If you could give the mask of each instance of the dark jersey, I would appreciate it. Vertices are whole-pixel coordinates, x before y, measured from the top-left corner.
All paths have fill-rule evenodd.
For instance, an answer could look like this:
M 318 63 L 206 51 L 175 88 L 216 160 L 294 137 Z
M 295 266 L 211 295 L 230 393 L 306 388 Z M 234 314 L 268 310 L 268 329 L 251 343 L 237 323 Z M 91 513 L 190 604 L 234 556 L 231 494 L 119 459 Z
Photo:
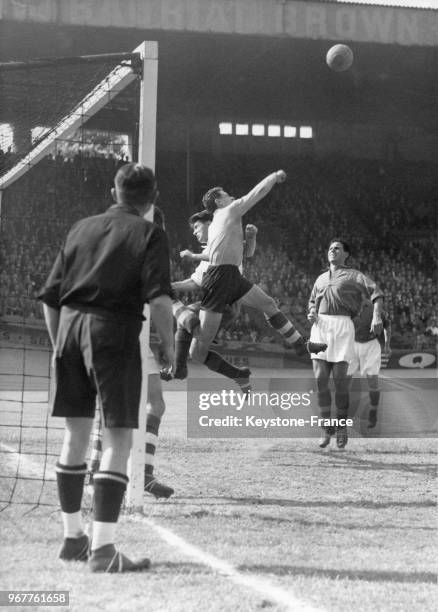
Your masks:
M 365 303 L 362 308 L 360 313 L 353 320 L 355 331 L 355 341 L 362 343 L 368 342 L 376 338 L 376 336 L 370 329 L 373 316 L 373 303 Z M 388 328 L 390 321 L 388 315 L 384 310 L 381 315 L 384 330 Z M 383 345 L 385 341 L 383 331 L 377 338 L 379 343 Z
M 58 309 L 65 304 L 92 312 L 102 310 L 142 318 L 144 303 L 161 295 L 171 295 L 169 253 L 167 237 L 164 232 L 156 225 L 144 219 L 131 207 L 115 204 L 102 214 L 82 219 L 72 227 L 59 253 L 47 280 L 38 297 L 50 307 Z
M 361 272 L 357 270 L 343 266 L 333 271 L 329 269 L 319 276 L 316 281 L 312 290 L 308 308 L 315 307 L 318 314 L 339 315 L 354 317 L 359 313 L 362 302 L 364 298 L 373 301 L 380 297 L 384 296 L 379 287 L 371 279 Z

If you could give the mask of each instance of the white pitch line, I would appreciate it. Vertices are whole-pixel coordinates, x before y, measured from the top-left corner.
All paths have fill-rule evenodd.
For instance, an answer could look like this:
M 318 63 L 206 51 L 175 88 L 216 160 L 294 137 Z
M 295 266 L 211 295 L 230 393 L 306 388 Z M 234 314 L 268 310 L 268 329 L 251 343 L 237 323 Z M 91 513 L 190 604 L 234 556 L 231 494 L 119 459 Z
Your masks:
M 207 566 L 212 570 L 224 575 L 237 585 L 243 586 L 280 605 L 284 606 L 285 610 L 292 612 L 323 612 L 323 608 L 318 608 L 299 599 L 291 592 L 277 586 L 259 575 L 248 575 L 241 572 L 231 564 L 216 557 L 191 544 L 170 530 L 159 525 L 149 518 L 134 515 L 129 517 L 128 520 L 140 520 L 157 532 L 160 537 L 170 545 L 178 549 L 184 554 Z M 21 455 L 7 444 L 0 443 L 1 447 L 19 459 L 22 465 L 32 473 L 37 473 L 38 463 Z
M 190 543 L 170 530 L 156 523 L 149 518 L 141 516 L 137 519 L 145 523 L 155 531 L 165 541 L 170 545 L 178 549 L 184 554 L 207 566 L 212 570 L 224 575 L 237 585 L 246 587 L 249 589 L 258 593 L 265 598 L 283 606 L 290 612 L 322 612 L 323 608 L 318 608 L 299 599 L 291 592 L 275 585 L 259 575 L 248 575 L 241 572 L 231 564 L 211 554 L 206 552 Z M 136 520 L 138 517 L 131 516 L 130 520 Z
M 381 372 L 380 372 L 379 376 L 394 386 L 403 389 L 411 390 L 417 393 L 421 387 L 409 384 L 399 379 L 396 380 L 389 377 Z M 421 378 L 416 379 L 421 381 Z

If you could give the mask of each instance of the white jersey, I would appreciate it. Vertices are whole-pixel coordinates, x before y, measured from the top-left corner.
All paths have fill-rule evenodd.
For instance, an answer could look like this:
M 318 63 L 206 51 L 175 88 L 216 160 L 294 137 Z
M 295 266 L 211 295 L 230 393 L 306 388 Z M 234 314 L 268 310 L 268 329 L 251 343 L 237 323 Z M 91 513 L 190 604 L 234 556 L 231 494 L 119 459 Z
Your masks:
M 227 265 L 225 264 L 241 266 L 243 258 L 243 249 L 244 241 L 241 217 L 234 214 L 227 207 L 214 211 L 213 220 L 209 227 L 207 245 L 210 265 Z
M 197 286 L 201 287 L 202 283 L 202 279 L 204 274 L 208 269 L 210 265 L 209 261 L 201 261 L 198 265 L 195 270 L 192 274 L 190 278 L 194 281 Z
M 209 261 L 201 261 L 198 265 L 195 270 L 190 277 L 195 283 L 199 287 L 201 287 L 204 273 L 207 271 L 211 264 Z M 239 269 L 242 274 L 243 266 L 240 262 Z M 202 252 L 206 251 L 208 247 L 206 245 Z

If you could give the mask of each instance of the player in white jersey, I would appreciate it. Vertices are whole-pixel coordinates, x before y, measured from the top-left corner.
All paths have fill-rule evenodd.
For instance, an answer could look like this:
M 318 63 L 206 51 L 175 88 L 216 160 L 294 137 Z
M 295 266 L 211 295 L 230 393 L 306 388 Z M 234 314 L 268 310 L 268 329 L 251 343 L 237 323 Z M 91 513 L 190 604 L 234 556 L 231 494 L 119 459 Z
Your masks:
M 177 324 L 177 329 L 175 337 L 176 357 L 176 370 L 172 376 L 165 369 L 162 374 L 163 379 L 168 380 L 172 377 L 182 379 L 187 378 L 187 360 L 194 331 L 199 325 L 199 314 L 201 302 L 196 302 L 187 306 L 177 299 L 173 304 L 173 311 Z M 208 368 L 213 370 L 237 381 L 243 391 L 249 390 L 249 368 L 237 368 L 210 350 L 205 364 Z M 201 288 L 203 277 L 210 265 L 208 261 L 201 261 L 189 278 L 171 283 L 173 290 L 179 293 L 185 293 L 197 291 Z M 208 238 L 208 228 L 214 216 L 205 210 L 193 215 L 189 220 L 193 233 L 205 251 Z M 249 223 L 245 228 L 244 257 L 251 257 L 254 253 L 256 246 L 256 240 L 257 228 Z M 240 310 L 240 301 L 225 309 L 221 324 L 223 328 L 228 326 L 237 316 Z M 182 257 L 193 259 L 193 254 L 187 250 L 180 253 Z
M 209 228 L 208 237 L 207 252 L 193 257 L 193 261 L 204 261 L 208 258 L 210 265 L 203 277 L 202 284 L 203 295 L 200 314 L 200 326 L 191 345 L 190 352 L 193 359 L 201 363 L 205 363 L 210 344 L 215 337 L 220 325 L 224 309 L 245 296 L 245 304 L 266 313 L 266 298 L 271 299 L 258 287 L 246 279 L 239 270 L 243 255 L 243 240 L 242 217 L 257 203 L 270 192 L 275 185 L 286 181 L 286 174 L 282 169 L 269 175 L 244 196 L 236 200 L 220 187 L 211 188 L 203 197 L 204 208 L 213 214 L 213 220 Z M 281 333 L 286 324 L 288 342 L 302 354 L 308 350 L 305 341 L 289 320 L 280 312 L 281 321 L 267 319 Z M 326 344 L 313 344 L 310 352 L 317 353 L 326 349 Z

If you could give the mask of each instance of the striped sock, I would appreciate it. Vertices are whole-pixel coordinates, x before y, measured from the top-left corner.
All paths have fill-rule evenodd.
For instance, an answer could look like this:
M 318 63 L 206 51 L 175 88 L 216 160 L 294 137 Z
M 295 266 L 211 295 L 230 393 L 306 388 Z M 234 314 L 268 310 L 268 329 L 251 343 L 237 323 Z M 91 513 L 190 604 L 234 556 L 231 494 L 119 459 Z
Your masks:
M 64 537 L 76 538 L 84 533 L 83 528 L 81 512 L 81 505 L 85 476 L 87 472 L 87 466 L 85 463 L 78 466 L 69 466 L 62 464 L 58 461 L 56 464 L 56 474 L 58 490 L 58 495 L 60 502 L 64 531 Z
M 153 475 L 155 453 L 158 440 L 158 435 L 160 423 L 160 419 L 156 416 L 148 413 L 146 424 L 146 437 L 145 460 L 145 475 Z
M 96 409 L 95 418 L 93 424 L 93 429 L 91 435 L 91 444 L 90 467 L 90 471 L 91 475 L 92 475 L 99 470 L 100 463 L 102 451 L 102 431 L 101 412 L 99 408 Z
M 93 528 L 92 543 L 91 550 L 95 550 L 103 546 L 114 543 L 116 526 L 119 516 L 121 507 L 127 484 L 129 480 L 127 476 L 118 472 L 104 471 L 99 471 L 94 476 Z
M 267 321 L 277 332 L 281 334 L 287 343 L 287 344 L 291 345 L 295 343 L 302 338 L 301 334 L 298 332 L 290 320 L 279 310 L 276 314 L 268 318 L 267 317 Z

